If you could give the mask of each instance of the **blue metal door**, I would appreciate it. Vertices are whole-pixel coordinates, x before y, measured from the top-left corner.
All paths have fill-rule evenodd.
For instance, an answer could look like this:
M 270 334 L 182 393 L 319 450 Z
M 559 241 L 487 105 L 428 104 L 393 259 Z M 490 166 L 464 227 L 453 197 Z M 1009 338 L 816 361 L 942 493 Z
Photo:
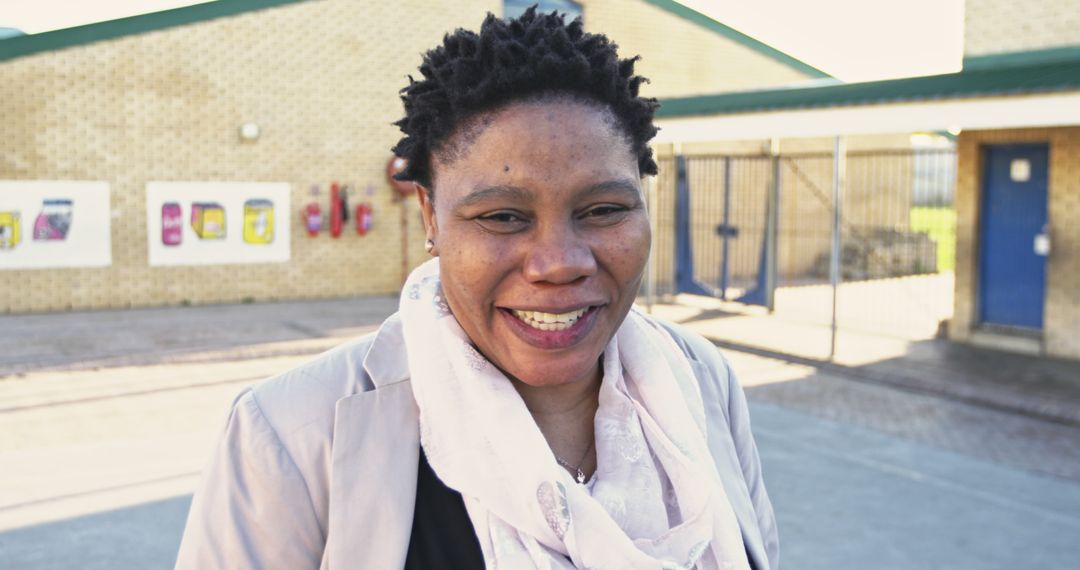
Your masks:
M 985 153 L 981 216 L 979 315 L 983 323 L 1038 329 L 1042 329 L 1045 287 L 1045 256 L 1035 251 L 1035 238 L 1044 232 L 1047 224 L 1048 149 L 1045 144 L 1033 145 L 1006 145 L 987 147 Z

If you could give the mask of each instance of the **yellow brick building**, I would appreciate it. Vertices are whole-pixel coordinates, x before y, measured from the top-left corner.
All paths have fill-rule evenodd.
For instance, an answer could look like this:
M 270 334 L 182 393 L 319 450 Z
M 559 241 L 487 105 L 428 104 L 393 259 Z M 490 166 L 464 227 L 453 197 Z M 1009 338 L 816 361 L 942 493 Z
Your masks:
M 1080 359 L 1080 120 L 1066 112 L 1056 117 L 1021 128 L 965 130 L 958 139 L 956 305 L 949 335 L 955 340 Z M 964 67 L 972 71 L 1028 67 L 1029 75 L 1056 75 L 1080 85 L 1080 0 L 1037 1 L 1018 4 L 1001 0 L 972 0 L 965 7 Z M 1017 218 L 1023 215 L 1011 202 L 1009 214 L 995 213 L 993 203 L 1004 197 L 992 163 L 999 159 L 995 153 L 1011 150 L 1020 154 L 1005 157 L 1014 166 L 1025 161 L 1024 152 L 1046 152 L 1044 197 L 1040 198 L 1044 229 L 1031 235 L 1006 236 L 1025 241 L 1022 254 L 1044 245 L 1042 275 L 1023 275 L 1029 269 L 1019 261 L 1005 262 L 1007 271 L 1020 273 L 1016 281 L 1037 283 L 1040 306 L 1033 309 L 1039 326 L 1015 325 L 1016 315 L 998 316 L 989 289 L 1001 287 L 987 269 L 996 262 L 989 241 L 998 237 L 994 218 Z M 1021 305 L 1032 293 L 1025 286 L 997 303 L 1008 307 Z M 1008 176 L 1017 184 L 1011 191 L 1025 193 L 1030 183 L 1019 180 L 1014 167 Z M 1074 111 L 1080 100 L 1061 108 Z
M 100 268 L 0 269 L 0 313 L 331 297 L 396 292 L 406 270 L 424 259 L 418 212 L 413 200 L 396 201 L 384 171 L 399 133 L 390 123 L 402 114 L 397 91 L 420 62 L 420 55 L 453 27 L 475 28 L 487 12 L 502 14 L 503 3 L 497 0 L 402 1 L 357 2 L 350 0 L 222 0 L 66 30 L 0 40 L 0 181 L 105 181 L 110 187 L 111 264 Z M 640 71 L 652 80 L 646 92 L 659 98 L 781 85 L 822 76 L 821 72 L 668 0 L 582 0 L 580 4 L 587 29 L 609 33 L 627 54 L 642 53 Z M 291 220 L 289 262 L 152 267 L 148 262 L 147 183 L 172 181 L 288 183 L 292 211 L 277 213 Z M 298 216 L 316 184 L 325 216 L 328 186 L 335 181 L 352 187 L 351 204 L 370 202 L 374 212 L 372 230 L 363 238 L 349 228 L 336 240 L 324 233 L 308 238 Z M 257 125 L 258 138 L 244 140 L 239 133 L 243 125 Z
M 1001 0 L 967 0 L 965 16 L 965 57 L 962 71 L 944 75 L 840 85 L 820 85 L 797 89 L 775 89 L 673 99 L 661 112 L 660 122 L 670 140 L 708 141 L 715 132 L 742 139 L 839 136 L 851 140 L 859 136 L 946 130 L 958 132 L 955 188 L 956 252 L 953 315 L 946 328 L 952 340 L 1067 358 L 1080 358 L 1080 139 L 1080 0 L 1020 3 Z

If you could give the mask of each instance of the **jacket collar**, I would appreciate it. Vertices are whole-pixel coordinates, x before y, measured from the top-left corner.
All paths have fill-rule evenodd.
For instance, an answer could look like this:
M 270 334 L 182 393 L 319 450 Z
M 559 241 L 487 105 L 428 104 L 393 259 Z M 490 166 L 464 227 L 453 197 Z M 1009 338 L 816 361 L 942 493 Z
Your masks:
M 409 378 L 408 362 L 401 321 L 399 314 L 395 313 L 385 320 L 376 333 L 368 352 L 363 361 L 363 367 L 372 381 L 376 389 L 403 381 Z

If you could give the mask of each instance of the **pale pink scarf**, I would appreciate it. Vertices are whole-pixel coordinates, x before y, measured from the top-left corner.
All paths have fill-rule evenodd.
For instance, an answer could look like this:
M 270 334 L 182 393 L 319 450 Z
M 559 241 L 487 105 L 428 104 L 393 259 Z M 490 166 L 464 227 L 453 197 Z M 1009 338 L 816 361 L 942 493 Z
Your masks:
M 437 257 L 414 270 L 404 287 L 400 308 L 414 394 L 420 413 L 421 444 L 435 473 L 450 487 L 461 493 L 489 568 L 546 568 L 645 569 L 666 568 L 745 569 L 749 567 L 737 522 L 706 445 L 703 405 L 689 362 L 668 334 L 645 316 L 632 310 L 604 351 L 604 374 L 595 421 L 598 468 L 591 489 L 578 483 L 560 466 L 511 382 L 475 349 L 442 298 Z

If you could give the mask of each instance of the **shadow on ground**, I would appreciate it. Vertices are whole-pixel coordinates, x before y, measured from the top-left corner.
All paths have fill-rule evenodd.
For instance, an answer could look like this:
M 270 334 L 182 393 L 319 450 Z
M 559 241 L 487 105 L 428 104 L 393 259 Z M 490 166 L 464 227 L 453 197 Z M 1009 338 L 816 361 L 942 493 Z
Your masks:
M 83 570 L 138 570 L 171 569 L 174 565 L 191 497 L 182 496 L 99 513 L 7 531 L 0 534 L 0 567 L 39 570 L 69 570 L 75 568 Z
M 938 338 L 900 343 L 906 347 L 902 355 L 884 358 L 867 364 L 847 365 L 797 354 L 784 344 L 791 339 L 782 335 L 783 321 L 771 320 L 778 328 L 774 343 L 765 346 L 752 344 L 708 323 L 719 318 L 743 316 L 721 309 L 709 309 L 689 315 L 677 321 L 695 330 L 723 348 L 808 366 L 850 379 L 887 385 L 898 389 L 931 394 L 1002 411 L 1027 415 L 1048 421 L 1080 428 L 1080 361 L 991 350 Z M 821 334 L 828 334 L 827 327 L 820 330 Z M 768 321 L 775 317 L 759 317 Z

